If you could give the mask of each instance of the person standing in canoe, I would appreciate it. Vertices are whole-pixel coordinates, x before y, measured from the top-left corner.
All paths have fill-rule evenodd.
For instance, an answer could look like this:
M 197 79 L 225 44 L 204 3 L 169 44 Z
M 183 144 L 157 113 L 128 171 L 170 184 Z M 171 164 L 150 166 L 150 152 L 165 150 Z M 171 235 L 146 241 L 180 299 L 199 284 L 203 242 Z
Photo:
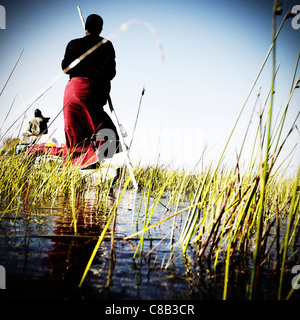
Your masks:
M 71 155 L 72 165 L 86 167 L 98 163 L 100 159 L 95 151 L 100 145 L 109 140 L 115 140 L 113 145 L 118 149 L 118 136 L 116 128 L 109 116 L 103 109 L 108 99 L 111 87 L 110 81 L 115 77 L 116 73 L 115 51 L 111 42 L 106 40 L 94 51 L 73 68 L 65 72 L 70 75 L 70 80 L 66 86 L 64 94 L 64 126 L 66 141 L 66 150 L 63 156 Z M 103 27 L 103 20 L 99 15 L 93 14 L 87 17 L 85 25 L 86 37 L 75 39 L 69 42 L 66 48 L 64 58 L 61 65 L 64 70 L 75 60 L 105 38 L 99 37 Z M 97 145 L 95 147 L 95 137 L 102 129 L 107 129 L 110 134 L 110 137 L 104 134 L 100 141 L 96 141 Z

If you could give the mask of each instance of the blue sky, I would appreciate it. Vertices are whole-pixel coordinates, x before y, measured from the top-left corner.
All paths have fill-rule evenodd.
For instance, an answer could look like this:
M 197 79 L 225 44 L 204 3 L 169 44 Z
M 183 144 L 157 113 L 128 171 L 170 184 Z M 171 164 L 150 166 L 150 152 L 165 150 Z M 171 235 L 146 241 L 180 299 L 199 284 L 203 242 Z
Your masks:
M 22 57 L 0 99 L 0 113 L 1 125 L 15 97 L 18 93 L 9 118 L 2 128 L 2 133 L 24 110 L 21 98 L 27 102 L 61 72 L 60 65 L 67 43 L 72 39 L 84 36 L 76 6 L 80 4 L 84 17 L 92 13 L 99 13 L 104 19 L 103 37 L 113 35 L 120 25 L 131 20 L 141 20 L 151 24 L 156 31 L 156 36 L 142 24 L 133 24 L 124 32 L 111 38 L 117 55 L 117 76 L 112 82 L 111 97 L 120 121 L 128 133 L 127 141 L 129 145 L 142 88 L 146 89 L 131 152 L 133 162 L 153 162 L 159 152 L 161 162 L 178 167 L 195 165 L 205 150 L 204 164 L 217 159 L 225 144 L 247 94 L 271 43 L 272 12 L 273 0 L 258 1 L 178 0 L 115 0 L 105 1 L 47 0 L 0 1 L 6 10 L 6 30 L 0 30 L 0 88 L 2 88 L 20 53 L 25 48 Z M 291 20 L 287 20 L 278 39 L 277 62 L 280 66 L 276 83 L 274 123 L 278 109 L 285 107 L 296 61 L 300 47 L 300 29 L 296 30 L 291 27 Z M 253 108 L 258 88 L 262 86 L 260 102 L 263 106 L 271 85 L 271 59 L 266 65 L 241 118 L 224 159 L 224 164 L 233 164 Z M 68 76 L 62 76 L 45 95 L 34 104 L 24 122 L 23 132 L 35 108 L 40 108 L 45 116 L 53 118 L 61 111 L 64 88 L 68 80 Z M 298 88 L 291 102 L 286 122 L 287 133 L 299 109 L 300 93 Z M 64 142 L 62 113 L 55 121 L 49 131 L 59 142 Z M 248 146 L 245 150 L 243 162 L 247 165 L 252 138 L 255 134 L 259 117 L 257 109 L 250 127 Z M 286 145 L 285 156 L 299 141 L 299 133 L 295 129 Z M 278 26 L 287 11 L 300 1 L 288 0 L 284 2 L 283 15 L 278 17 Z M 300 154 L 298 146 L 291 164 L 291 172 L 295 172 L 299 164 Z M 161 59 L 156 37 L 160 38 L 166 59 Z M 14 126 L 8 134 L 16 135 L 19 128 Z

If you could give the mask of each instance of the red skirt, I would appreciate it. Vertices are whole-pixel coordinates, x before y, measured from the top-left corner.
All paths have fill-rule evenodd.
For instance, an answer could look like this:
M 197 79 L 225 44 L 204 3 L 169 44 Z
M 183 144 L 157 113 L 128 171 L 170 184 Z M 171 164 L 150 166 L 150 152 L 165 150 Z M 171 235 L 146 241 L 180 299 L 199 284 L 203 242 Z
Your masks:
M 116 128 L 109 116 L 103 109 L 108 97 L 109 91 L 109 85 L 103 86 L 92 80 L 81 77 L 73 77 L 68 83 L 65 89 L 64 98 L 64 126 L 66 141 L 66 147 L 63 155 L 66 160 L 67 156 L 71 158 L 71 161 L 74 166 L 88 166 L 100 161 L 99 154 L 100 146 L 105 144 L 105 142 L 115 140 L 112 145 L 116 147 L 114 151 L 118 150 L 118 137 Z M 96 134 L 102 131 L 111 133 L 110 136 L 103 134 Z M 99 138 L 95 141 L 96 136 Z M 112 156 L 111 151 L 109 156 Z

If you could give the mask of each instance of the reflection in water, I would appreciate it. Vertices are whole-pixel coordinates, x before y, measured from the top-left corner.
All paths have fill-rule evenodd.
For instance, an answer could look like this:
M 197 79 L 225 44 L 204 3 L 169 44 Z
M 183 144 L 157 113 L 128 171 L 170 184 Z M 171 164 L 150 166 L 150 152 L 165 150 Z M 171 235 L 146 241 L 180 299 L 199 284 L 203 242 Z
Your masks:
M 93 250 L 98 236 L 101 232 L 107 220 L 109 209 L 98 212 L 94 203 L 95 197 L 91 197 L 84 204 L 76 203 L 76 219 L 77 233 L 74 232 L 74 225 L 70 206 L 66 203 L 58 203 L 58 209 L 46 207 L 35 209 L 25 205 L 15 218 L 14 213 L 5 216 L 0 223 L 0 245 L 1 249 L 0 258 L 0 264 L 4 265 L 7 271 L 8 295 L 12 297 L 19 296 L 41 298 L 70 298 L 74 295 L 79 298 L 77 288 L 82 275 Z M 104 247 L 98 258 L 107 256 L 107 252 Z
M 6 213 L 0 223 L 0 265 L 5 266 L 7 278 L 6 290 L 0 290 L 0 297 L 15 299 L 19 298 L 64 299 L 94 299 L 222 299 L 225 265 L 221 260 L 214 271 L 213 265 L 214 261 L 197 255 L 197 251 L 190 247 L 184 256 L 179 246 L 175 242 L 170 248 L 170 237 L 173 227 L 172 219 L 145 232 L 143 254 L 133 259 L 133 255 L 139 242 L 135 237 L 126 242 L 122 238 L 142 229 L 144 224 L 145 204 L 141 193 L 134 194 L 129 190 L 124 194 L 117 211 L 114 239 L 114 247 L 111 248 L 110 236 L 112 236 L 112 225 L 105 236 L 109 239 L 101 244 L 81 288 L 77 287 L 97 240 L 107 221 L 114 199 L 106 206 L 107 210 L 99 210 L 98 196 L 91 191 L 84 201 L 75 203 L 76 212 L 72 214 L 71 203 L 59 201 L 54 206 L 47 204 L 32 206 L 23 201 L 18 211 Z M 231 263 L 228 281 L 231 299 L 244 299 L 251 269 L 247 266 L 248 256 L 244 260 L 234 259 Z M 277 291 L 276 285 L 278 281 L 276 274 L 266 267 L 264 277 L 263 298 L 273 298 Z M 165 216 L 166 206 L 158 204 L 151 219 L 151 224 L 155 224 Z M 174 230 L 174 240 L 179 238 L 181 222 L 177 218 Z M 291 280 L 285 282 L 287 293 L 290 289 Z M 299 293 L 295 292 L 294 299 L 299 299 Z M 74 215 L 76 219 L 76 233 L 74 229 Z M 110 258 L 115 254 L 115 262 Z M 299 254 L 294 258 L 299 260 Z
M 51 280 L 52 283 L 56 283 L 62 284 L 64 288 L 77 287 L 96 243 L 93 237 L 98 235 L 101 233 L 103 224 L 106 222 L 106 215 L 102 213 L 101 215 L 95 211 L 93 206 L 87 205 L 84 210 L 79 206 L 77 206 L 77 219 L 76 223 L 77 227 L 77 232 L 75 237 L 74 224 L 72 220 L 72 216 L 69 210 L 64 210 L 63 214 L 58 216 L 55 222 L 54 234 L 56 235 L 51 238 L 52 245 L 51 249 L 46 251 L 47 257 L 43 259 L 42 265 L 46 267 L 49 271 L 45 276 L 46 279 Z
M 99 236 L 105 225 L 114 201 L 113 197 L 107 205 L 107 210 L 98 211 L 97 198 L 92 191 L 84 202 L 76 203 L 76 225 L 77 229 L 75 234 L 71 203 L 59 201 L 53 207 L 45 203 L 39 207 L 32 207 L 24 201 L 18 212 L 9 212 L 0 222 L 0 264 L 7 268 L 7 289 L 5 293 L 5 298 L 74 299 L 74 298 L 121 299 L 184 299 L 189 288 L 189 282 L 184 278 L 186 266 L 183 262 L 180 249 L 176 248 L 168 269 L 163 269 L 170 257 L 169 238 L 161 241 L 172 229 L 172 221 L 163 227 L 154 228 L 145 234 L 144 251 L 143 257 L 138 256 L 134 261 L 133 256 L 135 248 L 131 247 L 128 242 L 122 241 L 123 237 L 141 229 L 143 225 L 143 204 L 140 213 L 140 218 L 136 222 L 136 216 L 143 196 L 138 192 L 137 197 L 129 190 L 124 196 L 117 211 L 114 247 L 111 248 L 110 238 L 113 224 L 106 234 L 107 241 L 102 243 L 95 257 L 82 287 L 78 289 L 79 282 Z M 155 223 L 160 220 L 165 211 L 165 207 L 157 206 L 156 214 L 152 218 L 151 222 Z M 131 244 L 136 247 L 139 241 L 132 239 Z M 115 263 L 112 263 L 112 253 L 115 253 Z

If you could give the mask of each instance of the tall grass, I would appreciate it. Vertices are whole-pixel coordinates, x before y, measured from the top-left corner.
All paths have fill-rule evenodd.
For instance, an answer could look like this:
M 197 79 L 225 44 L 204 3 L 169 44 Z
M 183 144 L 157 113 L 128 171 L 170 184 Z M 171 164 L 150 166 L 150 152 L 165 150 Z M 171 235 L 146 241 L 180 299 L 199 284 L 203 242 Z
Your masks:
M 182 247 L 183 253 L 186 253 L 191 244 L 195 245 L 199 258 L 213 259 L 215 271 L 220 262 L 225 261 L 225 270 L 223 299 L 227 299 L 230 263 L 234 257 L 243 261 L 247 259 L 251 272 L 245 294 L 248 299 L 256 298 L 261 286 L 261 276 L 267 260 L 272 260 L 276 266 L 281 265 L 280 275 L 278 279 L 278 300 L 282 297 L 282 286 L 286 272 L 285 265 L 287 254 L 291 257 L 298 252 L 294 245 L 299 237 L 299 201 L 300 197 L 299 188 L 299 174 L 293 179 L 285 179 L 275 168 L 283 167 L 283 163 L 278 163 L 279 156 L 286 144 L 290 135 L 295 130 L 299 112 L 294 121 L 288 128 L 288 133 L 283 137 L 283 133 L 287 112 L 295 90 L 299 85 L 300 77 L 296 82 L 300 51 L 295 66 L 288 98 L 284 111 L 274 124 L 273 118 L 275 79 L 278 69 L 276 65 L 276 40 L 285 21 L 290 15 L 288 12 L 276 32 L 277 8 L 277 1 L 275 1 L 273 11 L 272 34 L 272 43 L 254 82 L 248 94 L 232 131 L 215 168 L 210 167 L 204 174 L 198 177 L 196 186 L 188 191 L 189 196 L 194 195 L 191 199 L 178 241 Z M 223 156 L 250 95 L 271 53 L 272 57 L 271 87 L 265 107 L 268 103 L 267 113 L 261 111 L 254 144 L 250 146 L 252 153 L 248 173 L 241 175 L 239 161 L 243 146 L 237 158 L 237 163 L 234 169 L 222 169 L 220 166 Z M 158 178 L 158 172 L 153 176 L 153 170 L 149 179 L 145 180 L 149 183 L 148 191 L 168 189 L 163 183 L 165 179 Z M 181 184 L 185 181 L 182 176 L 181 182 L 177 182 L 179 187 L 174 190 L 188 190 Z M 280 233 L 282 225 L 286 226 L 283 243 Z M 144 231 L 152 228 L 147 221 L 144 225 L 144 230 L 140 231 L 144 236 Z M 157 181 L 161 181 L 161 189 L 155 188 Z M 181 211 L 174 213 L 170 212 L 170 217 L 176 217 Z M 288 225 L 283 221 L 288 217 Z M 276 259 L 272 254 L 276 249 Z M 155 226 L 167 220 L 163 219 Z M 221 256 L 226 251 L 225 257 Z M 245 134 L 245 141 L 248 129 Z M 157 197 L 161 196 L 158 192 Z M 252 114 L 255 110 L 255 105 Z
M 258 206 L 261 194 L 261 178 L 259 174 L 241 174 L 236 168 L 212 172 L 209 167 L 206 172 L 197 174 L 168 169 L 164 166 L 134 168 L 139 187 L 141 203 L 135 205 L 139 208 L 136 214 L 136 220 L 143 220 L 143 227 L 135 233 L 126 237 L 126 242 L 132 238 L 140 237 L 133 256 L 136 259 L 145 255 L 143 248 L 149 230 L 172 219 L 184 219 L 181 224 L 181 233 L 178 237 L 174 231 L 175 221 L 170 235 L 170 258 L 166 266 L 170 265 L 173 246 L 180 241 L 184 252 L 194 251 L 199 259 L 211 260 L 215 273 L 224 265 L 223 299 L 231 295 L 231 265 L 234 260 L 240 260 L 246 274 L 253 268 L 253 260 L 252 256 L 256 249 Z M 4 148 L 0 157 L 0 175 L 1 219 L 12 210 L 18 216 L 18 208 L 25 202 L 32 206 L 39 206 L 46 200 L 55 206 L 59 198 L 63 197 L 71 208 L 74 234 L 76 236 L 77 202 L 83 202 L 90 189 L 96 190 L 94 202 L 99 213 L 109 206 L 110 213 L 107 217 L 107 222 L 99 237 L 85 271 L 80 282 L 81 286 L 104 238 L 117 212 L 122 197 L 131 184 L 129 175 L 125 174 L 125 183 L 113 205 L 109 200 L 112 181 L 105 180 L 98 185 L 92 185 L 88 176 L 82 176 L 80 170 L 67 166 L 61 167 L 58 159 L 49 160 L 46 156 L 39 159 L 14 154 L 14 146 Z M 299 210 L 299 174 L 292 180 L 276 174 L 270 175 L 265 191 L 264 219 L 261 228 L 260 257 L 259 272 L 268 261 L 273 261 L 275 266 L 281 266 L 281 270 L 278 274 L 278 298 L 285 298 L 285 291 L 282 286 L 286 278 L 286 266 L 297 250 L 294 245 L 298 240 L 300 215 Z M 161 221 L 152 224 L 153 217 L 157 218 L 157 207 L 160 203 L 165 209 L 165 217 L 161 217 Z M 244 293 L 250 298 L 251 276 L 249 275 L 248 289 Z M 259 282 L 253 288 L 256 294 L 259 290 Z M 108 285 L 114 272 L 110 268 Z M 119 240 L 111 239 L 112 243 Z M 281 228 L 286 224 L 287 228 Z M 251 298 L 255 298 L 254 293 Z
M 17 209 L 21 202 L 25 202 L 33 206 L 43 203 L 45 201 L 50 202 L 54 205 L 61 196 L 69 200 L 75 217 L 75 200 L 85 202 L 85 195 L 92 187 L 97 189 L 95 202 L 97 203 L 98 211 L 107 204 L 108 198 L 112 184 L 112 179 L 103 179 L 103 181 L 99 178 L 99 182 L 91 185 L 91 178 L 96 171 L 88 172 L 82 172 L 79 167 L 75 168 L 68 164 L 69 158 L 64 166 L 61 165 L 62 161 L 59 157 L 44 156 L 38 157 L 26 153 L 16 154 L 16 146 L 19 141 L 15 141 L 10 144 L 2 145 L 0 152 L 0 182 L 1 218 L 8 211 Z

